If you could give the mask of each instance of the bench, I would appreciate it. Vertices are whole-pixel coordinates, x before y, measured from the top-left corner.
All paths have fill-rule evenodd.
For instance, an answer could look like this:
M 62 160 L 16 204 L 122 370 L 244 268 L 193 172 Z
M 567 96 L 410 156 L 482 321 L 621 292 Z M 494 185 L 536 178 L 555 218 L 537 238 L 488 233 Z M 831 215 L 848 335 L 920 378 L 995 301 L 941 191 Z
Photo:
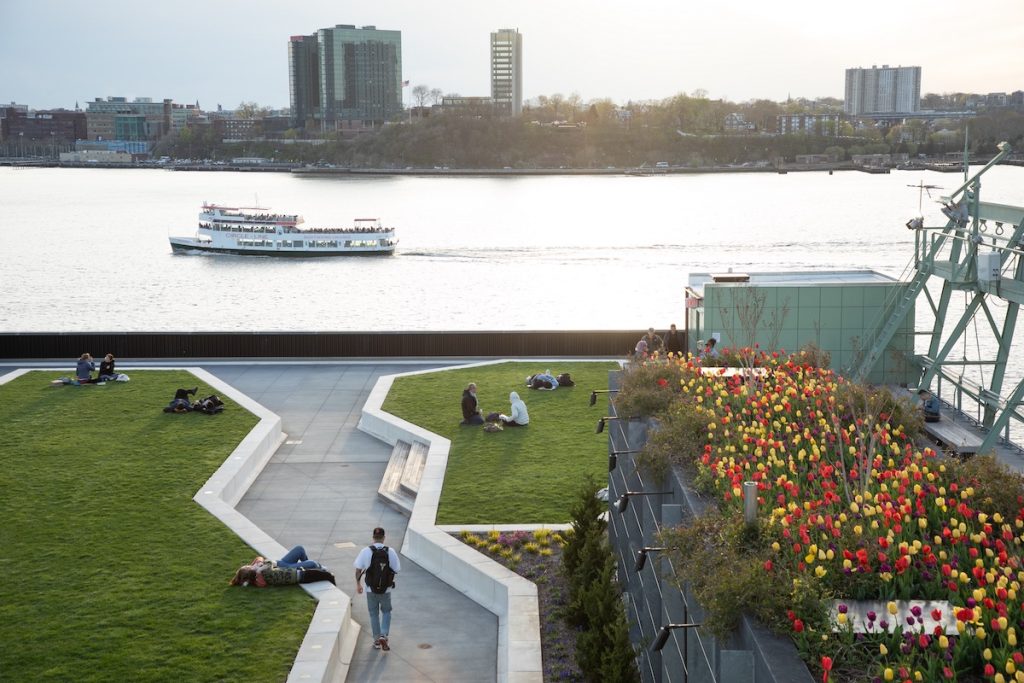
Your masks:
M 392 508 L 406 515 L 411 515 L 425 466 L 428 447 L 424 444 L 417 442 L 410 443 L 398 440 L 395 445 L 378 489 L 378 497 Z
M 981 446 L 983 439 L 967 427 L 944 417 L 936 422 L 925 422 L 924 431 L 935 440 L 960 455 L 973 455 L 977 453 Z

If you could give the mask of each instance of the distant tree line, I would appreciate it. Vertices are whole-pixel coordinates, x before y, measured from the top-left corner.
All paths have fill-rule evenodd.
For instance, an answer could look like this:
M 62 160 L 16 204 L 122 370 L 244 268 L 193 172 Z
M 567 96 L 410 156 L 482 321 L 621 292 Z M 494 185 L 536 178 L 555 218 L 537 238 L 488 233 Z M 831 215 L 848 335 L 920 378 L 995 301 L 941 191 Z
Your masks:
M 677 95 L 657 102 L 631 102 L 619 107 L 606 98 L 584 103 L 578 95 L 541 96 L 524 108 L 521 118 L 501 118 L 486 111 L 427 108 L 443 99 L 440 90 L 417 85 L 413 90 L 419 114 L 354 137 L 330 136 L 321 144 L 302 144 L 300 131 L 289 131 L 283 136 L 297 144 L 271 140 L 224 144 L 209 128 L 191 127 L 163 140 L 153 153 L 178 158 L 226 159 L 238 156 L 257 156 L 303 163 L 329 163 L 343 166 L 389 168 L 446 166 L 464 168 L 571 168 L 636 167 L 662 162 L 693 167 L 793 159 L 802 154 L 830 154 L 839 160 L 866 153 L 940 154 L 962 150 L 965 121 L 958 119 L 929 121 L 913 120 L 886 128 L 843 122 L 835 135 L 807 134 L 773 135 L 778 115 L 800 113 L 841 114 L 842 102 L 834 99 L 802 100 L 780 103 L 760 99 L 744 103 L 708 99 L 703 91 Z M 993 153 L 996 143 L 1007 139 L 1017 150 L 1024 148 L 1024 113 L 1008 109 L 989 111 L 966 122 L 972 153 Z M 723 124 L 727 114 L 739 113 L 753 130 L 727 133 Z M 256 103 L 247 103 L 246 113 L 254 117 L 260 111 Z

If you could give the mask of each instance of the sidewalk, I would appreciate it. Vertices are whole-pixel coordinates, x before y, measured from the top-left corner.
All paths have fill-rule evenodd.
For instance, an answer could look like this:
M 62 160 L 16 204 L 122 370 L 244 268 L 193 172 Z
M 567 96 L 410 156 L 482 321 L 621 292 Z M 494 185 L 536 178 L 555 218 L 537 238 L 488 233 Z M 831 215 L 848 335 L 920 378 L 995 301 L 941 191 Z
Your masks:
M 321 561 L 336 574 L 339 587 L 353 597 L 353 618 L 363 626 L 347 680 L 404 683 L 410 681 L 492 681 L 496 679 L 497 617 L 404 557 L 395 593 L 390 653 L 373 650 L 365 597 L 355 594 L 352 564 L 359 549 L 371 542 L 370 531 L 378 525 L 387 529 L 387 544 L 400 550 L 408 519 L 379 502 L 376 493 L 392 448 L 356 430 L 363 403 L 379 375 L 443 366 L 441 362 L 418 365 L 340 363 L 308 365 L 283 364 L 205 365 L 201 366 L 281 416 L 287 439 L 236 508 L 286 547 L 303 544 L 312 558 Z

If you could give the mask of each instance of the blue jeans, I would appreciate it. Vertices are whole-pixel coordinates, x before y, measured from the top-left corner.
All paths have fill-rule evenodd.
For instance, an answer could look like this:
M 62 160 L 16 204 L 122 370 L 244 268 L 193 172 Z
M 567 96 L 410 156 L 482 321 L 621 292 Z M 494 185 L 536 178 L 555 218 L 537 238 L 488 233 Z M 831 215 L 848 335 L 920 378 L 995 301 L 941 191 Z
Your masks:
M 391 619 L 392 605 L 390 592 L 379 594 L 374 593 L 368 588 L 366 588 L 367 601 L 374 641 L 382 637 L 388 637 Z M 379 615 L 383 612 L 383 618 Z
M 283 557 L 277 562 L 277 566 L 289 568 L 314 569 L 322 568 L 318 562 L 309 559 L 303 547 L 300 545 L 294 547 Z

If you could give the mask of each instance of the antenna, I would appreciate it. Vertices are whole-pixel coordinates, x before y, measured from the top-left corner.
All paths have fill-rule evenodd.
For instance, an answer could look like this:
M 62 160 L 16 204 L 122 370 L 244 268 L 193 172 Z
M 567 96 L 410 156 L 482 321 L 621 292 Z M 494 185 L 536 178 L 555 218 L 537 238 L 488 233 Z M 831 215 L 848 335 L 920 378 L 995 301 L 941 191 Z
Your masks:
M 926 192 L 931 200 L 932 196 L 929 190 L 936 189 L 944 189 L 940 186 L 929 184 L 924 184 L 923 179 L 916 185 L 907 185 L 907 187 L 918 188 L 919 190 L 919 215 L 923 215 L 923 196 Z

